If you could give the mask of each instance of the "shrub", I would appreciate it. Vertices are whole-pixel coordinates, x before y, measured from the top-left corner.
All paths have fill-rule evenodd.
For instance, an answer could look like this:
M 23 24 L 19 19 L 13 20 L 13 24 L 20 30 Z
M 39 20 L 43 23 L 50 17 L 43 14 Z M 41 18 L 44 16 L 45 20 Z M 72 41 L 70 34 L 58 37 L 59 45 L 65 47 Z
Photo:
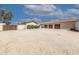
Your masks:
M 36 29 L 40 27 L 41 26 L 35 25 L 27 25 L 27 29 Z

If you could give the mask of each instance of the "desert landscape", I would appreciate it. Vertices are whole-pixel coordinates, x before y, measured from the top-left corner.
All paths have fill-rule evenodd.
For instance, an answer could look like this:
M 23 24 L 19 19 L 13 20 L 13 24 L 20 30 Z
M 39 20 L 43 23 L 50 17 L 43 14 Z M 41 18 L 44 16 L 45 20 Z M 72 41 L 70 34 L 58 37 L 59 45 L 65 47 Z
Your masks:
M 28 29 L 30 30 L 26 29 L 28 30 L 18 30 L 4 31 L 0 32 L 0 54 L 21 54 L 30 55 L 28 54 L 32 55 L 30 54 L 35 55 L 35 54 L 38 55 L 50 55 L 54 54 L 56 55 L 67 54 L 65 55 L 74 54 L 79 54 L 79 32 L 76 32 L 67 30 L 59 29 L 61 30 L 53 29 Z

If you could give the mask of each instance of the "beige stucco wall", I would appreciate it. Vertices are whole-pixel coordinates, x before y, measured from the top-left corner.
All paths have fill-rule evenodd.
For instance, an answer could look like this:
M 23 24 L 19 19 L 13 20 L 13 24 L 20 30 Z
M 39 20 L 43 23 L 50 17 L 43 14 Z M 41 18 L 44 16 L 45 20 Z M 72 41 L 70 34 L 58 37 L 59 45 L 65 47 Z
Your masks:
M 75 22 L 73 21 L 69 21 L 71 22 L 61 22 L 49 23 L 45 25 L 48 25 L 47 27 L 50 28 L 48 26 L 50 25 L 48 24 L 52 24 L 54 27 L 54 24 L 60 24 L 60 28 L 63 29 L 68 29 L 76 27 L 75 26 Z M 45 24 L 41 24 L 41 26 L 43 29 Z
M 44 25 L 42 24 L 39 26 L 42 28 L 44 28 Z
M 68 29 L 75 28 L 75 22 L 64 22 L 60 24 L 62 30 L 63 29 Z
M 17 25 L 17 29 L 19 30 L 23 30 L 24 29 L 26 25 Z
M 0 26 L 0 31 L 4 30 L 3 29 L 3 26 L 1 24 Z

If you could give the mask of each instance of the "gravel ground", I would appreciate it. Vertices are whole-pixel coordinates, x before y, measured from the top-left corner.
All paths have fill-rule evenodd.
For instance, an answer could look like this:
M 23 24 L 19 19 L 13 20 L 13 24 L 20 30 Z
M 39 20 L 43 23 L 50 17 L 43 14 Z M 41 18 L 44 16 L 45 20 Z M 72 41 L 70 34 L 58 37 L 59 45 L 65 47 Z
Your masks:
M 5 55 L 9 54 L 10 55 L 15 54 L 15 55 L 17 54 L 30 55 L 28 54 L 33 55 L 53 55 L 51 54 L 56 55 L 63 55 L 67 54 L 65 55 L 75 54 L 79 54 L 79 32 L 75 32 L 67 30 L 61 30 L 63 29 L 58 30 L 54 29 L 33 29 L 29 30 L 19 30 L 5 31 L 0 32 L 0 54 L 7 54 Z

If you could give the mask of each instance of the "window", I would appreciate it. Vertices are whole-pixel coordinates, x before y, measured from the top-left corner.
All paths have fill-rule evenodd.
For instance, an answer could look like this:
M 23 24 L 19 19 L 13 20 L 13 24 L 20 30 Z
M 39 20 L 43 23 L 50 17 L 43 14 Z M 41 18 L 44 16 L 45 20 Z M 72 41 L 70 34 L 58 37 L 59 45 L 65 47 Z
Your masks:
M 55 24 L 54 28 L 56 29 L 60 29 L 60 24 Z
M 47 28 L 47 25 L 45 25 L 45 28 Z
M 53 25 L 49 25 L 49 28 L 53 28 Z

